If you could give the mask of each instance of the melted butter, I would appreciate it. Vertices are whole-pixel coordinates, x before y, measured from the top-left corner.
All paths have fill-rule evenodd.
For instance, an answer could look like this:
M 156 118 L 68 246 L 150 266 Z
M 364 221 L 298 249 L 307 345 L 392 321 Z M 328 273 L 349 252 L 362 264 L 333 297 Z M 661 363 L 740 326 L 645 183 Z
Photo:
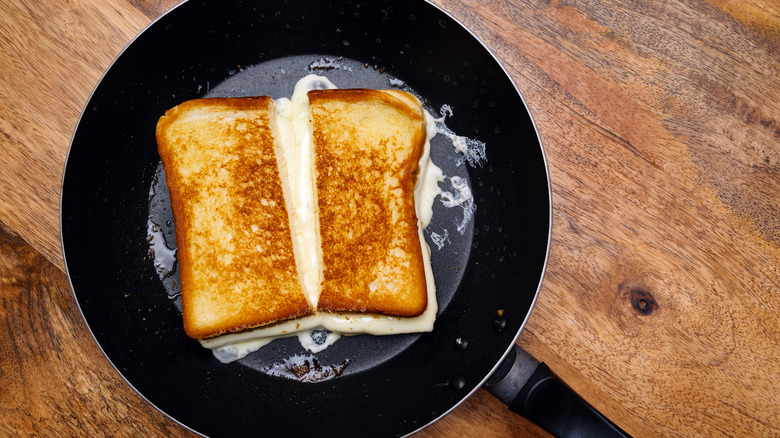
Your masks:
M 457 135 L 445 125 L 445 117 L 454 115 L 451 106 L 444 104 L 440 110 L 441 117 L 435 120 L 438 133 L 448 138 L 456 150 L 461 153 L 466 161 L 472 166 L 477 166 L 481 167 L 487 159 L 486 156 L 486 147 L 485 143 L 475 139 Z
M 259 338 L 227 344 L 217 348 L 212 348 L 213 355 L 222 363 L 227 363 L 244 358 L 249 354 L 258 350 L 277 338 L 272 337 L 266 338 Z
M 418 234 L 421 246 L 426 279 L 428 305 L 425 311 L 417 317 L 403 318 L 370 314 L 317 312 L 312 315 L 240 333 L 229 334 L 199 341 L 204 347 L 212 349 L 216 358 L 225 363 L 240 359 L 279 338 L 297 336 L 303 347 L 315 353 L 327 348 L 341 336 L 362 334 L 383 335 L 424 332 L 432 330 L 438 308 L 430 259 L 431 251 L 424 238 L 423 231 L 431 221 L 434 199 L 442 192 L 437 184 L 445 179 L 443 173 L 430 159 L 430 140 L 438 133 L 435 119 L 425 111 L 426 127 L 426 140 L 423 152 L 418 163 L 419 171 L 414 190 L 415 208 L 418 219 Z M 296 253 L 304 287 L 310 304 L 315 308 L 319 298 L 321 274 L 320 243 L 315 210 L 313 150 L 309 103 L 306 92 L 313 89 L 328 89 L 337 88 L 327 78 L 311 74 L 301 79 L 296 85 L 291 99 L 282 98 L 276 100 L 276 118 L 292 192 L 292 220 L 296 223 L 293 228 L 298 249 Z M 313 333 L 325 330 L 330 331 L 324 343 L 315 342 Z
M 432 219 L 434 199 L 441 193 L 438 183 L 444 181 L 444 175 L 441 169 L 432 162 L 430 158 L 430 140 L 437 135 L 436 120 L 425 110 L 426 128 L 426 140 L 423 152 L 418 163 L 419 168 L 419 172 L 414 191 L 415 205 L 416 213 L 422 229 L 426 229 Z M 424 239 L 421 239 L 423 244 L 423 252 L 425 252 L 426 247 Z

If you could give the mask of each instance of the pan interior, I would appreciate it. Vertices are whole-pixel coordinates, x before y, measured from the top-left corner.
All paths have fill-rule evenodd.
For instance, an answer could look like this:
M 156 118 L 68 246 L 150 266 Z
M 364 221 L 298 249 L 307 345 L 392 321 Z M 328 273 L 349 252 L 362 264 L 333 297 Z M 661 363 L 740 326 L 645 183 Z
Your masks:
M 549 246 L 550 200 L 545 159 L 533 123 L 511 79 L 487 50 L 467 30 L 431 4 L 422 1 L 378 0 L 372 2 L 287 0 L 277 2 L 189 0 L 142 32 L 111 66 L 86 105 L 72 140 L 62 184 L 61 217 L 63 252 L 74 295 L 93 336 L 115 368 L 144 398 L 184 425 L 211 436 L 297 434 L 398 436 L 413 432 L 449 411 L 482 383 L 515 338 L 530 311 L 539 288 Z M 162 195 L 150 202 L 150 192 L 161 173 L 153 127 L 164 111 L 187 99 L 212 95 L 267 94 L 275 98 L 291 95 L 293 82 L 308 72 L 324 74 L 339 87 L 406 88 L 418 94 L 435 117 L 445 103 L 455 111 L 446 124 L 456 133 L 485 142 L 488 161 L 479 167 L 447 160 L 453 146 L 442 137 L 434 139 L 432 159 L 446 174 L 467 177 L 477 206 L 470 226 L 462 236 L 451 230 L 462 212 L 436 204 L 427 239 L 449 228 L 449 240 L 441 249 L 431 246 L 441 308 L 433 332 L 418 335 L 341 339 L 323 353 L 320 361 L 329 366 L 353 359 L 341 376 L 314 385 L 268 375 L 256 370 L 300 350 L 297 341 L 282 342 L 240 364 L 222 365 L 205 349 L 184 334 L 174 291 L 160 277 L 156 263 L 162 260 L 150 245 L 150 213 L 162 231 L 168 221 L 153 209 L 165 205 Z M 366 361 L 357 360 L 356 350 L 365 349 Z
M 340 88 L 401 89 L 424 99 L 404 81 L 374 66 L 355 60 L 319 54 L 281 58 L 235 69 L 224 81 L 214 84 L 199 84 L 204 97 L 238 97 L 266 95 L 276 98 L 290 97 L 297 81 L 308 73 L 326 77 Z M 241 365 L 263 372 L 272 371 L 282 360 L 297 356 L 308 356 L 324 364 L 348 364 L 342 372 L 346 375 L 356 373 L 385 362 L 405 349 L 418 338 L 419 333 L 383 336 L 356 335 L 343 337 L 328 349 L 314 355 L 308 354 L 295 337 L 280 339 L 239 361 Z M 466 212 L 463 205 L 447 208 L 438 197 L 434 204 L 434 215 L 424 234 L 431 251 L 431 262 L 435 279 L 439 312 L 444 312 L 458 285 L 464 268 L 468 264 L 473 228 L 470 211 Z M 149 239 L 151 252 L 166 294 L 181 311 L 178 271 L 174 255 L 176 251 L 175 230 L 162 163 L 157 166 L 149 192 Z M 447 178 L 457 177 L 469 183 L 469 175 L 462 154 L 458 153 L 449 139 L 437 134 L 431 145 L 431 156 Z M 440 110 L 425 108 L 433 117 L 440 118 Z

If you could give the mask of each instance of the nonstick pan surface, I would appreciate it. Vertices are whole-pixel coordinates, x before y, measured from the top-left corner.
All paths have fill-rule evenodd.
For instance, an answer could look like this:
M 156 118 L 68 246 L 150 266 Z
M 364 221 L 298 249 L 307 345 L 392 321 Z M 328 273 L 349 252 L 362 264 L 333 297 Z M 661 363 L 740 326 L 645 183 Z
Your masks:
M 148 27 L 119 56 L 93 92 L 74 134 L 63 178 L 61 205 L 61 232 L 68 275 L 83 317 L 104 353 L 125 380 L 153 405 L 191 430 L 210 436 L 291 434 L 399 436 L 411 433 L 442 417 L 482 384 L 508 351 L 529 315 L 541 283 L 549 247 L 551 214 L 549 182 L 543 151 L 531 118 L 513 82 L 485 47 L 456 21 L 431 4 L 420 1 L 322 2 L 297 0 L 281 2 L 190 1 L 180 5 Z M 295 339 L 278 340 L 238 362 L 224 365 L 183 332 L 176 287 L 175 258 L 165 261 L 162 253 L 175 249 L 174 230 L 154 134 L 157 119 L 168 109 L 187 99 L 208 96 L 268 95 L 288 98 L 296 81 L 309 73 L 324 75 L 341 88 L 401 88 L 419 96 L 430 113 L 439 118 L 442 108 L 453 110 L 444 122 L 454 133 L 485 143 L 486 158 L 467 161 L 443 134 L 433 140 L 431 157 L 448 177 L 441 185 L 444 190 L 458 177 L 468 182 L 475 207 L 434 205 L 434 219 L 425 234 L 430 247 L 440 309 L 433 332 L 424 334 L 344 337 L 322 353 L 308 354 Z M 270 373 L 297 355 L 326 372 L 337 370 L 341 375 L 308 383 Z

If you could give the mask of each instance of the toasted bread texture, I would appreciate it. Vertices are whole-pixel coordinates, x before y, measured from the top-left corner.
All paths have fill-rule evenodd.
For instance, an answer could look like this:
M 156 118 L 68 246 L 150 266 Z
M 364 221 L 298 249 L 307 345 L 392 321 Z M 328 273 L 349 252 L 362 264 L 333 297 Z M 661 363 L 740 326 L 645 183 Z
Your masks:
M 156 131 L 158 149 L 166 175 L 175 222 L 184 327 L 190 338 L 202 339 L 311 314 L 313 310 L 302 289 L 291 232 L 291 220 L 286 207 L 285 193 L 289 191 L 283 181 L 285 166 L 277 164 L 283 159 L 277 139 L 274 104 L 270 97 L 251 98 L 216 98 L 191 100 L 171 109 L 159 120 Z
M 336 312 L 364 312 L 403 317 L 417 316 L 425 310 L 427 303 L 427 292 L 414 198 L 414 188 L 418 171 L 418 164 L 426 138 L 425 118 L 419 100 L 411 94 L 396 90 L 335 89 L 309 91 L 315 171 L 315 187 L 319 233 L 321 241 L 322 281 L 317 310 Z

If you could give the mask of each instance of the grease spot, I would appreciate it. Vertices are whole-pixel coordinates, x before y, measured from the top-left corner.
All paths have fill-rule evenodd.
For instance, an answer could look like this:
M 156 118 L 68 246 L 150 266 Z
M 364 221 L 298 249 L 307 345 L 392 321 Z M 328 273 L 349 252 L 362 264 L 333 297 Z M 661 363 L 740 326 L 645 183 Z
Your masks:
M 335 365 L 321 365 L 316 357 L 309 355 L 295 355 L 286 359 L 280 363 L 276 363 L 263 370 L 266 374 L 274 376 L 281 377 L 306 383 L 311 383 L 329 380 L 340 375 L 350 362 L 347 358 L 343 363 Z
M 449 387 L 454 390 L 459 390 L 463 388 L 465 386 L 466 382 L 465 378 L 464 378 L 460 376 L 456 376 L 449 380 Z
M 502 315 L 495 318 L 492 325 L 495 332 L 500 333 L 504 330 L 507 324 L 507 318 Z
M 456 338 L 454 342 L 454 349 L 457 351 L 464 351 L 468 348 L 469 342 L 467 338 L 461 336 L 461 337 Z

